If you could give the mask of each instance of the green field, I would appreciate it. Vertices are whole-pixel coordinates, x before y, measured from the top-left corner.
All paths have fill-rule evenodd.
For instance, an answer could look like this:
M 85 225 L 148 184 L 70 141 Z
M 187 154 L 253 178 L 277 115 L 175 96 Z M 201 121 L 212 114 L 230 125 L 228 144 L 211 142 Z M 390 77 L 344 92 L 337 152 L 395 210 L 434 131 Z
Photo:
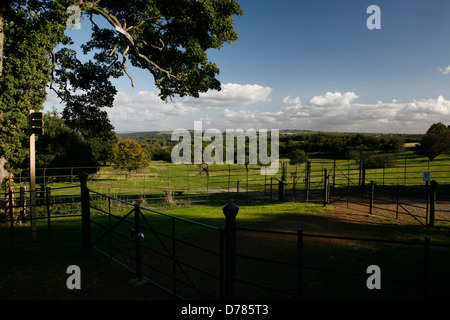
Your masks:
M 305 234 L 378 239 L 397 241 L 413 241 L 416 245 L 388 244 L 353 240 L 319 238 L 304 236 L 304 265 L 333 269 L 363 274 L 363 278 L 306 269 L 304 276 L 305 294 L 330 299 L 397 299 L 422 297 L 422 286 L 394 286 L 389 282 L 384 284 L 384 290 L 377 292 L 368 291 L 365 287 L 364 269 L 372 263 L 381 266 L 384 276 L 421 281 L 423 261 L 423 246 L 418 246 L 428 234 L 433 244 L 450 243 L 450 226 L 444 225 L 437 229 L 430 229 L 405 222 L 397 222 L 376 218 L 372 219 L 344 216 L 332 208 L 314 204 L 286 202 L 282 203 L 254 202 L 242 202 L 236 219 L 238 228 L 254 228 L 295 233 L 301 227 Z M 89 296 L 95 300 L 111 296 L 123 299 L 160 299 L 165 296 L 149 288 L 145 292 L 125 283 L 121 289 L 114 287 L 114 293 L 102 281 L 111 281 L 111 274 L 99 275 L 97 271 L 101 263 L 103 269 L 108 269 L 113 262 L 102 261 L 101 255 L 91 251 L 89 261 L 82 255 L 81 232 L 81 217 L 52 218 L 50 233 L 46 218 L 38 222 L 38 242 L 29 247 L 29 226 L 14 226 L 14 248 L 7 249 L 10 238 L 10 226 L 3 223 L 0 229 L 3 252 L 12 259 L 5 259 L 0 266 L 4 276 L 0 284 L 6 297 L 5 290 L 15 282 L 10 280 L 22 269 L 28 270 L 29 263 L 33 263 L 32 275 L 41 270 L 39 280 L 54 283 L 54 273 L 68 261 L 79 261 L 84 267 Z M 200 225 L 188 223 L 178 218 L 187 219 L 215 227 L 223 227 L 225 222 L 221 204 L 172 209 L 168 212 L 177 218 L 143 210 L 142 231 L 145 235 L 141 243 L 146 247 L 156 249 L 162 246 L 172 248 L 172 242 L 169 237 L 175 232 L 176 238 L 214 250 L 218 249 L 218 233 Z M 239 230 L 237 247 L 238 253 L 296 263 L 297 237 L 289 235 L 248 234 Z M 295 290 L 296 269 L 259 262 L 245 262 L 238 262 L 238 277 Z M 432 247 L 431 255 L 433 270 L 432 283 L 450 284 L 447 271 L 450 264 L 448 248 Z M 115 217 L 111 223 L 108 215 L 92 210 L 92 240 L 105 234 L 105 229 L 130 211 L 130 206 L 114 206 Z M 112 240 L 114 247 L 133 255 L 135 245 L 129 238 L 131 225 L 121 222 L 116 228 Z M 217 259 L 207 253 L 197 256 L 180 243 L 176 252 L 182 253 L 178 259 L 187 258 L 203 267 L 216 264 Z M 41 298 L 57 298 L 67 299 L 78 298 L 73 292 L 49 286 L 39 292 Z M 288 299 L 282 295 L 247 289 L 239 286 L 239 293 L 263 299 Z M 11 298 L 18 298 L 13 294 L 26 294 L 34 291 L 13 287 Z M 118 271 L 117 280 L 124 277 L 132 278 L 132 274 L 123 269 Z M 433 290 L 433 297 L 448 298 L 445 293 Z M 96 246 L 107 252 L 110 245 L 97 243 Z M 159 237 L 155 237 L 149 228 L 158 232 Z M 120 253 L 114 253 L 115 258 L 122 259 Z M 102 203 L 94 202 L 94 207 L 100 207 Z M 127 219 L 133 222 L 133 214 Z M 44 280 L 47 275 L 53 280 Z M 43 260 L 42 253 L 49 258 Z M 170 263 L 166 270 L 172 270 Z M 110 241 L 108 234 L 104 239 Z M 7 271 L 14 269 L 14 274 Z
M 306 188 L 306 164 L 296 165 L 288 165 L 288 159 L 281 159 L 278 173 L 273 176 L 261 175 L 261 167 L 254 165 L 247 166 L 238 164 L 230 165 L 225 164 L 199 165 L 177 165 L 161 162 L 152 162 L 147 167 L 129 171 L 125 168 L 111 167 L 97 167 L 97 172 L 90 175 L 88 185 L 92 190 L 131 202 L 137 202 L 152 207 L 174 207 L 186 207 L 194 204 L 207 203 L 212 195 L 223 194 L 225 199 L 247 199 L 251 197 L 269 201 L 271 189 L 273 198 L 277 198 L 278 182 L 275 177 L 282 178 L 282 161 L 287 163 L 285 174 L 286 189 L 301 194 Z M 441 185 L 450 185 L 450 159 L 443 155 L 430 162 L 426 158 L 416 155 L 410 146 L 399 157 L 393 166 L 382 168 L 369 168 L 365 170 L 365 184 L 373 180 L 379 185 L 388 186 L 402 185 L 415 186 L 424 186 L 422 172 L 430 172 L 431 180 L 436 180 Z M 360 165 L 354 160 L 342 159 L 328 159 L 320 156 L 310 155 L 311 166 L 310 175 L 310 190 L 320 190 L 323 186 L 324 169 L 328 170 L 333 188 L 359 184 L 361 177 Z M 44 185 L 52 188 L 52 197 L 75 197 L 79 195 L 77 171 L 89 170 L 93 168 L 77 168 L 55 169 L 48 168 L 40 171 L 40 175 L 37 179 L 39 185 Z M 29 187 L 25 171 L 19 176 L 15 176 L 15 187 L 23 186 Z M 180 195 L 174 194 L 175 200 L 168 203 L 165 190 L 181 191 Z
M 422 280 L 424 251 L 423 244 L 425 236 L 431 236 L 433 245 L 450 243 L 450 227 L 448 223 L 440 224 L 438 228 L 427 228 L 411 222 L 380 218 L 358 213 L 344 214 L 332 206 L 296 201 L 278 202 L 275 188 L 271 202 L 268 193 L 271 184 L 276 185 L 272 178 L 260 175 L 259 167 L 250 166 L 248 171 L 243 165 L 210 165 L 208 174 L 198 166 L 178 166 L 152 162 L 148 167 L 134 171 L 108 167 L 103 167 L 89 178 L 87 186 L 98 193 L 91 193 L 92 239 L 105 235 L 105 230 L 132 210 L 131 204 L 105 198 L 104 194 L 159 211 L 142 210 L 143 243 L 150 248 L 172 246 L 171 236 L 217 249 L 218 241 L 217 231 L 184 221 L 184 219 L 217 228 L 223 227 L 226 223 L 221 207 L 229 201 L 235 202 L 240 208 L 236 219 L 238 228 L 276 230 L 295 234 L 275 236 L 241 233 L 238 244 L 239 252 L 256 256 L 296 262 L 297 248 L 296 232 L 301 227 L 305 234 L 390 240 L 395 241 L 413 241 L 415 245 L 372 243 L 363 241 L 314 237 L 305 237 L 305 264 L 361 273 L 370 264 L 380 265 L 387 276 Z M 5 289 L 10 285 L 16 271 L 29 269 L 30 261 L 40 262 L 33 266 L 47 277 L 53 277 L 52 271 L 58 266 L 51 266 L 41 256 L 43 251 L 50 256 L 48 261 L 68 261 L 74 256 L 82 260 L 89 272 L 88 281 L 111 281 L 111 275 L 100 276 L 94 272 L 98 263 L 110 265 L 94 254 L 87 262 L 81 255 L 81 220 L 79 216 L 81 204 L 70 200 L 79 200 L 80 187 L 76 176 L 50 177 L 47 185 L 52 188 L 52 202 L 64 201 L 69 202 L 38 207 L 38 242 L 29 247 L 29 225 L 15 225 L 12 230 L 8 222 L 0 224 L 2 251 L 12 259 L 3 260 L 1 272 L 6 275 L 0 284 Z M 312 269 L 304 272 L 304 293 L 328 299 L 396 299 L 420 297 L 423 290 L 420 286 L 413 289 L 388 285 L 380 292 L 368 292 L 363 282 L 333 273 L 329 274 Z M 423 185 L 422 172 L 429 171 L 432 178 L 444 185 L 448 183 L 450 161 L 442 156 L 431 163 L 407 150 L 398 160 L 395 168 L 367 169 L 366 181 L 373 179 L 380 184 L 391 185 L 398 184 Z M 358 181 L 360 171 L 355 161 L 311 158 L 311 186 L 320 191 L 324 168 L 329 169 L 337 188 L 341 182 Z M 269 286 L 280 285 L 295 291 L 295 271 L 259 263 L 240 263 L 239 276 L 258 281 L 268 281 Z M 121 299 L 145 298 L 157 299 L 165 296 L 158 292 L 131 287 L 124 282 L 113 294 L 106 284 L 90 287 L 89 297 L 96 299 L 113 296 Z M 433 269 L 430 282 L 448 285 L 450 281 L 447 270 L 450 266 L 448 247 L 435 246 L 430 253 Z M 130 224 L 120 223 L 114 230 L 118 233 L 112 238 L 102 237 L 124 252 L 133 252 L 134 245 L 130 238 Z M 302 191 L 305 166 L 287 166 L 287 189 Z M 52 290 L 40 292 L 42 298 L 54 298 L 53 292 L 63 299 L 81 298 L 61 288 Z M 216 260 L 204 256 L 196 257 L 185 250 L 177 249 L 189 258 L 206 266 Z M 163 190 L 180 190 L 185 192 L 168 203 Z M 33 286 L 27 290 L 14 287 L 11 291 L 20 296 L 36 290 Z M 266 299 L 287 298 L 261 292 L 254 297 Z M 434 291 L 434 298 L 448 298 L 446 291 Z M 16 187 L 27 184 L 26 178 L 19 182 L 16 176 Z M 102 244 L 102 251 L 110 250 L 109 244 Z M 239 288 L 246 294 L 257 292 Z M 113 221 L 106 212 L 114 215 Z M 296 179 L 290 177 L 295 171 Z M 127 220 L 133 221 L 132 214 Z M 37 285 L 32 280 L 29 285 Z

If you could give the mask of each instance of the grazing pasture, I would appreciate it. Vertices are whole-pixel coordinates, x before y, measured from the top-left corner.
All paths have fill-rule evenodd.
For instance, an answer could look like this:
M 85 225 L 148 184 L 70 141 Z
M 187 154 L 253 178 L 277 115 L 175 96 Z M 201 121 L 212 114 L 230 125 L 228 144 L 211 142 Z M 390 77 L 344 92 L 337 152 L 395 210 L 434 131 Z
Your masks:
M 42 180 L 50 192 L 44 192 L 38 208 L 37 241 L 30 241 L 30 220 L 11 222 L 7 214 L 0 228 L 1 248 L 3 252 L 1 290 L 2 298 L 121 299 L 219 299 L 229 294 L 229 266 L 224 267 L 231 256 L 234 265 L 233 296 L 244 299 L 396 299 L 449 298 L 450 234 L 445 192 L 449 177 L 447 160 L 436 159 L 432 164 L 406 153 L 393 168 L 362 169 L 355 161 L 312 159 L 310 172 L 305 166 L 286 166 L 277 177 L 262 176 L 256 167 L 217 165 L 207 167 L 181 166 L 153 163 L 149 167 L 131 172 L 117 168 L 103 167 L 90 175 L 87 184 L 89 191 L 90 249 L 83 253 L 85 228 L 81 214 L 81 195 L 78 177 L 70 174 L 50 175 L 50 168 Z M 230 201 L 239 207 L 234 228 L 235 251 L 227 254 L 229 236 L 222 236 L 227 223 L 222 207 Z M 81 291 L 68 290 L 65 283 L 68 276 L 65 269 L 69 264 L 79 264 L 83 273 L 83 287 Z M 368 289 L 368 267 L 376 265 L 381 269 L 381 289 Z M 436 201 L 432 202 L 421 174 L 426 171 L 439 183 Z M 430 207 L 433 203 L 436 215 L 434 225 L 429 224 Z M 15 189 L 26 184 L 25 174 L 23 179 L 15 179 Z M 398 211 L 383 208 L 390 200 Z M 404 196 L 395 197 L 403 192 L 409 193 L 409 204 Z M 371 194 L 372 180 L 378 189 Z M 324 189 L 330 197 L 324 202 Z M 421 213 L 412 214 L 413 208 Z

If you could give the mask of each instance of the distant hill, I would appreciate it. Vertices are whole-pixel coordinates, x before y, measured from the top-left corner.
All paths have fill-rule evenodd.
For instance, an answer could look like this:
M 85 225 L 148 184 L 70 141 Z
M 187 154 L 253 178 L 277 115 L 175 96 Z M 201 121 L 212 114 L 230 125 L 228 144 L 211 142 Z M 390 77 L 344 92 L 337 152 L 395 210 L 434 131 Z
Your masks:
M 119 138 L 124 139 L 129 138 L 137 140 L 146 140 L 157 139 L 170 140 L 172 132 L 170 131 L 150 131 L 146 132 L 116 132 L 116 134 Z M 280 130 L 280 136 L 292 136 L 310 134 L 319 134 L 323 133 L 330 134 L 334 134 L 338 135 L 342 134 L 355 135 L 359 133 L 355 132 L 326 132 L 306 130 L 292 129 L 287 129 L 285 130 Z M 375 136 L 394 136 L 401 137 L 405 138 L 410 141 L 417 141 L 423 136 L 420 134 L 408 134 L 374 133 L 364 133 L 364 135 Z
M 132 138 L 130 139 L 141 140 L 145 140 L 149 139 L 156 138 L 170 139 L 172 132 L 166 131 L 152 131 L 148 132 L 117 132 L 116 134 L 119 138 L 123 139 Z

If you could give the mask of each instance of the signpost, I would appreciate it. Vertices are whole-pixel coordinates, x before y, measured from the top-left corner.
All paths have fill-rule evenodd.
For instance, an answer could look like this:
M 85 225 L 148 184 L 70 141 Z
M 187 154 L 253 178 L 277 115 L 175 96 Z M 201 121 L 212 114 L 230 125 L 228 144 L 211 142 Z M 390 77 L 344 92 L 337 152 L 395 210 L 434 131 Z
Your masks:
M 36 233 L 37 229 L 36 224 L 36 198 L 35 175 L 35 134 L 44 134 L 44 129 L 43 112 L 35 112 L 31 109 L 29 112 L 29 149 L 30 171 L 30 203 L 31 223 L 32 237 L 32 241 L 36 241 Z

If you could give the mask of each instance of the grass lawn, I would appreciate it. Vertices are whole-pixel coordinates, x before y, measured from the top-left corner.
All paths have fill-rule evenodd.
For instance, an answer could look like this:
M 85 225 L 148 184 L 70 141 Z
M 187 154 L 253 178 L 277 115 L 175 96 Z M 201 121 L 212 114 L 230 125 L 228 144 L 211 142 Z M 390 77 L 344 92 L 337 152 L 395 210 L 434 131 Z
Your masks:
M 307 234 L 323 234 L 331 236 L 340 236 L 423 242 L 425 235 L 430 235 L 433 243 L 450 243 L 450 227 L 444 225 L 438 229 L 430 229 L 402 222 L 342 212 L 335 208 L 312 204 L 286 202 L 282 203 L 254 202 L 242 202 L 236 219 L 238 227 L 267 229 L 294 233 L 301 227 L 304 232 L 304 263 L 309 266 L 328 267 L 364 273 L 368 265 L 375 264 L 381 267 L 384 276 L 421 279 L 423 264 L 423 246 L 396 245 L 311 237 Z M 40 221 L 38 239 L 44 242 L 18 244 L 12 249 L 8 246 L 10 225 L 1 225 L 2 258 L 0 264 L 0 291 L 2 299 L 174 299 L 170 295 L 149 284 L 141 284 L 133 274 L 93 250 L 86 256 L 82 254 L 80 241 L 55 241 L 58 240 L 78 240 L 81 236 L 80 217 L 66 217 L 52 220 L 52 246 L 48 246 L 47 220 Z M 378 292 L 369 291 L 365 286 L 366 277 L 350 277 L 334 273 L 321 272 L 315 269 L 306 269 L 304 276 L 304 294 L 330 299 L 398 299 L 421 296 L 423 289 L 415 287 L 393 286 L 386 281 L 382 290 Z M 297 240 L 296 236 L 258 234 L 238 231 L 237 253 L 286 261 L 296 262 Z M 289 290 L 296 290 L 296 271 L 286 267 L 239 259 L 237 277 L 259 282 L 265 281 L 274 286 L 281 286 Z M 163 212 L 182 218 L 217 227 L 224 226 L 223 203 L 215 205 L 171 209 Z M 214 246 L 217 241 L 217 232 L 176 219 L 176 238 L 201 245 Z M 449 248 L 433 248 L 431 254 L 433 265 L 432 281 L 450 285 L 450 279 L 446 271 L 450 267 Z M 143 211 L 146 220 L 140 224 L 145 228 L 147 223 L 161 234 L 172 234 L 173 218 L 150 212 Z M 66 268 L 72 264 L 79 265 L 83 275 L 82 290 L 68 290 L 65 284 L 67 277 Z M 130 226 L 122 223 L 115 230 L 122 235 L 114 240 L 123 250 L 133 252 L 133 242 L 129 242 Z M 257 299 L 286 299 L 276 295 L 239 284 L 238 289 L 241 294 L 249 295 Z M 215 263 L 206 255 L 189 257 L 190 251 L 181 248 L 177 251 L 204 265 Z M 163 236 L 158 239 L 151 236 L 151 232 L 144 229 L 146 244 L 156 248 Z M 91 217 L 96 223 L 107 226 L 109 222 L 108 215 L 96 214 Z M 93 225 L 93 235 L 103 235 L 103 230 Z M 130 210 L 117 210 L 116 215 L 120 218 Z M 27 226 L 17 227 L 16 231 L 27 230 Z M 437 298 L 442 298 L 446 293 L 439 292 Z M 19 241 L 20 235 L 15 233 L 15 240 Z M 170 246 L 170 238 L 163 242 Z
M 423 281 L 425 236 L 430 236 L 432 240 L 430 282 L 450 286 L 450 248 L 435 245 L 450 242 L 450 224 L 444 223 L 437 228 L 426 228 L 411 222 L 382 218 L 331 206 L 324 207 L 314 203 L 278 202 L 275 188 L 272 203 L 267 193 L 274 177 L 260 175 L 260 167 L 237 165 L 210 165 L 208 173 L 199 166 L 173 165 L 153 161 L 148 167 L 131 172 L 107 167 L 90 176 L 88 186 L 93 190 L 126 200 L 167 214 L 142 210 L 141 226 L 144 237 L 141 242 L 150 248 L 174 250 L 171 236 L 214 250 L 218 249 L 218 228 L 225 226 L 225 218 L 221 208 L 230 200 L 240 206 L 236 222 L 238 228 L 255 228 L 287 232 L 292 234 L 265 234 L 238 229 L 237 248 L 239 254 L 297 263 L 298 243 L 296 233 L 301 227 L 304 233 L 304 261 L 305 267 L 303 288 L 304 294 L 329 299 L 403 299 L 422 297 L 423 286 L 392 285 L 391 281 L 383 280 L 383 289 L 379 291 L 366 290 L 366 267 L 374 264 L 380 266 L 384 278 Z M 136 281 L 134 275 L 109 259 L 92 250 L 86 255 L 82 255 L 81 234 L 81 220 L 79 216 L 80 208 L 79 202 L 51 205 L 51 226 L 49 230 L 46 207 L 39 208 L 38 242 L 30 243 L 29 226 L 15 225 L 12 238 L 10 223 L 0 223 L 0 299 L 174 299 L 154 286 Z M 450 185 L 450 160 L 442 155 L 432 162 L 414 154 L 411 148 L 407 148 L 392 168 L 366 169 L 366 182 L 374 180 L 386 190 L 400 184 L 423 186 L 422 172 L 427 171 L 443 186 Z M 97 245 L 108 252 L 110 241 L 125 254 L 134 254 L 134 243 L 131 239 L 133 215 L 116 225 L 132 208 L 114 201 L 110 204 L 101 196 L 93 195 L 91 204 L 104 211 L 92 210 L 92 233 L 94 241 L 99 237 L 108 242 Z M 295 268 L 239 258 L 237 262 L 237 277 L 284 288 L 289 291 L 296 291 L 297 275 Z M 347 184 L 348 177 L 357 182 L 359 175 L 358 165 L 353 161 L 311 157 L 311 188 L 320 190 L 324 168 L 328 168 L 337 186 Z M 48 186 L 52 186 L 52 200 L 78 200 L 80 193 L 77 177 L 72 182 L 50 179 Z M 217 271 L 217 259 L 206 255 L 196 255 L 180 242 L 175 248 L 181 257 Z M 289 166 L 287 172 L 288 191 L 294 188 L 300 192 L 304 189 L 305 165 Z M 83 286 L 81 291 L 68 290 L 65 282 L 67 278 L 66 268 L 73 263 L 82 268 Z M 257 299 L 292 299 L 289 295 L 277 295 L 239 283 L 238 289 L 241 294 Z M 352 240 L 332 237 L 372 238 L 399 241 L 414 241 L 414 245 Z M 164 205 L 164 190 L 182 190 L 184 195 L 173 203 Z M 349 277 L 321 270 L 330 267 L 338 270 L 358 273 L 364 276 Z M 449 289 L 433 291 L 433 298 L 450 298 Z M 28 182 L 16 178 L 16 188 Z M 104 231 L 113 226 L 115 232 L 112 236 Z M 170 271 L 173 265 L 160 265 Z M 200 223 L 195 225 L 184 220 L 190 220 Z M 104 212 L 110 212 L 115 216 L 111 218 Z M 152 256 L 151 263 L 160 261 Z M 316 237 L 317 234 L 330 237 Z

